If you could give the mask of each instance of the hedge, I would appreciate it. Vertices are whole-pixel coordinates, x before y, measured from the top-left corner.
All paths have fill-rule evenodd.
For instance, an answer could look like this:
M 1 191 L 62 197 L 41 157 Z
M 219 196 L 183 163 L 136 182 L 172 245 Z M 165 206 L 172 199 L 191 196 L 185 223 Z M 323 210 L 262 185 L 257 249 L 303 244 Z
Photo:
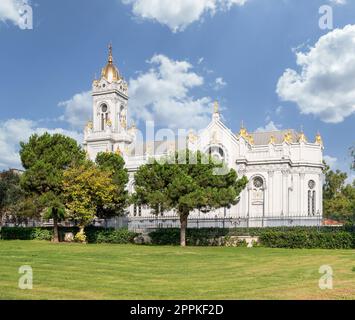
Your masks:
M 53 231 L 47 228 L 34 228 L 12 227 L 3 227 L 2 226 L 0 235 L 2 240 L 45 240 L 49 241 L 52 239 Z
M 290 227 L 260 228 L 251 228 L 223 229 L 219 228 L 187 229 L 187 244 L 191 246 L 216 246 L 221 244 L 221 237 L 227 239 L 232 236 L 259 236 L 260 244 L 266 247 L 279 248 L 311 248 L 342 249 L 355 248 L 355 229 L 352 227 L 334 228 L 324 227 L 320 228 L 314 227 Z M 87 227 L 85 231 L 88 243 L 105 243 L 122 244 L 133 243 L 137 234 L 126 229 L 121 229 L 117 230 L 94 227 Z M 33 228 L 11 227 L 3 227 L 0 232 L 0 238 L 4 240 L 51 240 L 53 233 L 52 228 Z M 160 245 L 180 245 L 180 229 L 159 229 L 149 234 L 153 244 Z M 70 232 L 75 234 L 80 230 L 76 227 L 60 227 L 59 232 L 60 240 L 63 241 L 65 233 Z
M 133 243 L 134 239 L 138 234 L 131 232 L 126 229 L 107 229 L 95 227 L 86 227 L 85 231 L 87 238 L 88 243 L 107 243 L 122 244 Z M 53 236 L 53 232 L 52 228 L 44 227 L 34 228 L 12 227 L 2 227 L 0 233 L 0 238 L 3 240 L 45 240 L 50 241 Z M 65 233 L 71 232 L 75 235 L 80 229 L 76 227 L 60 227 L 59 230 L 59 237 L 62 242 L 64 239 Z
M 268 228 L 252 228 L 222 229 L 213 228 L 211 229 L 206 228 L 198 229 L 187 229 L 187 244 L 191 246 L 204 246 L 217 245 L 221 242 L 218 240 L 222 237 L 227 238 L 233 236 L 258 236 L 261 244 L 266 247 L 293 248 L 355 248 L 355 231 L 352 227 L 348 228 L 328 227 L 272 227 Z M 161 245 L 180 245 L 180 229 L 159 229 L 150 233 L 152 244 Z
M 287 232 L 273 231 L 269 231 L 260 235 L 259 239 L 261 244 L 262 245 L 267 247 L 276 248 L 304 248 L 311 249 L 315 248 L 330 249 L 348 249 L 355 248 L 355 239 L 354 234 L 345 231 L 339 232 L 325 232 L 303 231 Z

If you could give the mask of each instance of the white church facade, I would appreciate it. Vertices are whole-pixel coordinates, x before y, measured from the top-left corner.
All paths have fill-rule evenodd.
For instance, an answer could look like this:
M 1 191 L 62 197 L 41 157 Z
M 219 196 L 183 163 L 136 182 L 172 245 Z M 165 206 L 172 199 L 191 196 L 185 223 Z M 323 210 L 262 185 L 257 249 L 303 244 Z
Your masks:
M 208 213 L 195 212 L 190 215 L 190 226 L 212 227 L 217 226 L 230 227 L 260 227 L 273 226 L 320 225 L 322 220 L 323 146 L 321 135 L 317 134 L 314 141 L 308 141 L 304 133 L 288 130 L 249 133 L 244 126 L 236 134 L 223 124 L 216 102 L 210 124 L 198 133 L 191 131 L 184 137 L 184 146 L 190 150 L 206 152 L 223 161 L 231 168 L 236 170 L 239 177 L 246 176 L 249 181 L 245 190 L 241 193 L 239 204 L 230 208 L 224 208 Z M 92 94 L 93 98 L 93 119 L 87 124 L 84 134 L 84 146 L 90 159 L 94 160 L 99 152 L 118 152 L 124 157 L 130 176 L 129 191 L 134 192 L 134 174 L 140 166 L 147 163 L 150 158 L 166 156 L 182 146 L 176 139 L 162 139 L 158 141 L 143 141 L 137 138 L 137 130 L 134 125 L 128 128 L 127 122 L 129 107 L 128 86 L 113 62 L 111 47 L 108 62 L 102 71 L 101 78 L 93 82 Z M 173 212 L 160 216 L 153 216 L 149 208 L 133 207 L 129 208 L 129 219 L 134 228 L 154 226 L 178 226 L 178 218 Z

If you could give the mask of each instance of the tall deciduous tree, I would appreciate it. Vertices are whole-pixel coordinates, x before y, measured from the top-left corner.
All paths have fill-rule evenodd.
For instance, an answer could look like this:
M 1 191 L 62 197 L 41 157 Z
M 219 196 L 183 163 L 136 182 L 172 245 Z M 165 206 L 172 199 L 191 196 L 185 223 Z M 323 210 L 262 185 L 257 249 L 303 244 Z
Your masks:
M 7 213 L 12 214 L 14 210 L 13 209 L 16 204 L 24 197 L 24 193 L 20 185 L 20 175 L 10 170 L 6 171 L 0 173 L 0 224 L 2 221 L 3 216 L 7 214 Z
M 129 178 L 127 169 L 125 169 L 125 163 L 123 158 L 118 153 L 99 153 L 96 159 L 96 163 L 100 168 L 104 170 L 108 170 L 112 172 L 112 180 L 115 187 L 113 194 L 113 199 L 111 203 L 99 203 L 97 207 L 97 211 L 96 215 L 100 218 L 108 218 L 118 216 L 124 214 L 125 210 L 129 204 L 129 195 L 126 186 L 128 182 Z
M 30 137 L 27 143 L 21 142 L 21 146 L 20 155 L 25 172 L 21 177 L 21 185 L 28 194 L 39 196 L 39 202 L 50 212 L 50 216 L 53 220 L 54 226 L 54 241 L 59 242 L 58 231 L 58 222 L 61 217 L 62 210 L 64 206 L 62 194 L 63 190 L 63 172 L 70 166 L 82 162 L 85 158 L 85 153 L 74 139 L 58 134 L 51 135 L 47 133 L 40 136 L 36 134 Z
M 247 177 L 239 179 L 235 170 L 225 170 L 224 165 L 215 161 L 210 157 L 199 152 L 195 153 L 189 151 L 176 153 L 174 156 L 167 159 L 154 160 L 150 163 L 139 168 L 135 176 L 135 186 L 136 192 L 133 196 L 134 202 L 139 205 L 147 205 L 151 207 L 156 214 L 172 210 L 176 211 L 180 217 L 181 228 L 180 241 L 182 246 L 186 246 L 186 233 L 188 222 L 188 217 L 191 212 L 195 210 L 200 210 L 206 212 L 223 207 L 229 207 L 238 203 L 240 194 L 247 184 Z
M 112 180 L 112 171 L 101 169 L 93 163 L 88 161 L 84 164 L 67 169 L 64 173 L 64 194 L 66 206 L 69 213 L 69 217 L 74 220 L 79 224 L 80 230 L 79 234 L 82 241 L 85 241 L 84 229 L 95 217 L 98 204 L 105 203 L 109 205 L 114 201 L 114 196 L 116 188 Z
M 338 170 L 332 171 L 327 164 L 324 171 L 325 177 L 325 183 L 323 189 L 323 206 L 324 216 L 330 218 L 337 219 L 343 221 L 351 221 L 355 216 L 355 180 L 352 185 L 346 184 L 347 174 Z

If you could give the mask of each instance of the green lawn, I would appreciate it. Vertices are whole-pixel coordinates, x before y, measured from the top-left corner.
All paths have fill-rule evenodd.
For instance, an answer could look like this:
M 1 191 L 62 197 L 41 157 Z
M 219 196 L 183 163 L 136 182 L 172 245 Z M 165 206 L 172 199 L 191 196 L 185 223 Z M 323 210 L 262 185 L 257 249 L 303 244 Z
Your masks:
M 128 245 L 104 245 L 56 244 L 32 241 L 0 241 L 0 299 L 327 299 L 355 299 L 355 250 L 298 250 L 255 248 L 189 247 L 191 248 L 138 246 Z M 22 265 L 31 265 L 34 273 L 34 290 L 19 290 L 18 285 L 18 268 Z M 320 265 L 331 265 L 334 272 L 334 290 L 319 290 L 318 281 L 321 276 L 318 272 Z

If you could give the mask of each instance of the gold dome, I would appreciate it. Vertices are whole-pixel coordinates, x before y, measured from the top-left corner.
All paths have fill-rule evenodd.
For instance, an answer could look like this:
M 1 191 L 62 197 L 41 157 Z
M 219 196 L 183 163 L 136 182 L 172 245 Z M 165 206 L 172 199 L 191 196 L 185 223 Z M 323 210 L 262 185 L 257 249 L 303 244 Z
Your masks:
M 306 144 L 307 140 L 307 137 L 305 135 L 303 131 L 302 131 L 300 135 L 299 136 L 299 142 L 305 142 Z
M 109 56 L 107 65 L 102 69 L 102 78 L 104 78 L 108 81 L 111 82 L 118 81 L 120 78 L 119 72 L 116 66 L 114 65 L 113 60 L 112 49 L 112 45 L 110 45 L 109 48 Z
M 243 138 L 247 139 L 250 137 L 248 137 L 249 135 L 246 128 L 245 127 L 243 122 L 242 121 L 241 127 L 239 132 L 239 136 L 241 137 L 245 137 Z
M 315 143 L 321 145 L 323 145 L 323 141 L 321 136 L 319 132 L 318 132 L 316 136 L 316 138 Z
M 291 131 L 288 131 L 284 136 L 284 142 L 286 142 L 290 144 L 293 142 L 293 137 Z

